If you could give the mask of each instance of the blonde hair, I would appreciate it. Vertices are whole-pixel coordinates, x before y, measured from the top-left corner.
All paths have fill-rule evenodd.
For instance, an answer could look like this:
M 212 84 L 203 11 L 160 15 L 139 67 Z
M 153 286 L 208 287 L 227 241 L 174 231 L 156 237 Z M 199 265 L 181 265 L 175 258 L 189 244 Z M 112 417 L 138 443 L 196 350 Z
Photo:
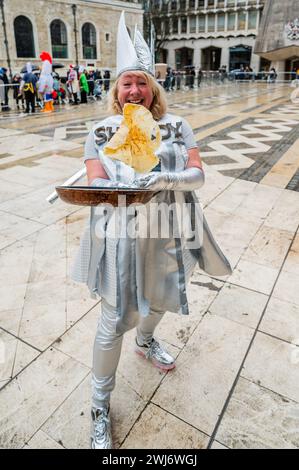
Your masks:
M 167 105 L 166 96 L 164 90 L 152 76 L 144 72 L 135 70 L 131 72 L 144 78 L 151 89 L 153 94 L 153 100 L 149 109 L 151 112 L 155 120 L 158 121 L 166 114 L 167 110 Z M 108 110 L 113 114 L 122 114 L 122 109 L 118 100 L 118 85 L 120 77 L 119 76 L 111 89 L 109 93 L 108 102 Z

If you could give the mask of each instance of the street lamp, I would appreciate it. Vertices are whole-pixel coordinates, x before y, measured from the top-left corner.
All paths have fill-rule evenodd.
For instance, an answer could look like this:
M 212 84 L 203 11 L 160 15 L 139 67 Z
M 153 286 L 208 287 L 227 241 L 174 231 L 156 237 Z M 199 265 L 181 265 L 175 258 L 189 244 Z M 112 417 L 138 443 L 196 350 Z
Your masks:
M 77 5 L 75 4 L 72 5 L 72 9 L 74 20 L 74 28 L 75 42 L 75 46 L 76 62 L 76 66 L 80 65 L 79 64 L 78 57 L 78 50 L 77 33 L 77 26 L 76 17 Z
M 0 6 L 2 17 L 2 22 L 4 37 L 4 41 L 7 59 L 7 61 L 9 72 L 10 79 L 12 82 L 12 77 L 11 62 L 9 52 L 8 42 L 7 35 L 5 18 L 4 7 L 4 0 L 0 0 Z

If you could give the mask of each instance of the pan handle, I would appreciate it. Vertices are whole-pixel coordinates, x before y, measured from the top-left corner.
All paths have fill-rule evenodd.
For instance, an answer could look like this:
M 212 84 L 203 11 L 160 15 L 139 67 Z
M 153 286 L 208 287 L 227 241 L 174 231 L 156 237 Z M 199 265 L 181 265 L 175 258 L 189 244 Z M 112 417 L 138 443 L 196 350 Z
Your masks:
M 72 185 L 85 176 L 86 176 L 86 168 L 85 166 L 80 170 L 78 171 L 63 183 L 62 186 L 68 186 Z M 49 203 L 53 204 L 58 198 L 59 197 L 57 191 L 56 193 L 56 190 L 50 194 L 46 199 Z

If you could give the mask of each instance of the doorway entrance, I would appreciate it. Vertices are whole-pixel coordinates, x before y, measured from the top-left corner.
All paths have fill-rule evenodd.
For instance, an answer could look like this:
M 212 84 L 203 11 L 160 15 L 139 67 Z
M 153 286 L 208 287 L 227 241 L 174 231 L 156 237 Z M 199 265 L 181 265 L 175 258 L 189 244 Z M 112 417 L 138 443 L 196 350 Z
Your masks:
M 184 47 L 175 50 L 175 56 L 176 70 L 180 70 L 184 69 L 184 67 L 193 65 L 193 58 L 194 50 L 190 48 Z
M 296 75 L 299 75 L 299 74 L 296 73 L 299 68 L 299 57 L 296 56 L 291 58 L 286 61 L 286 65 L 285 72 L 286 70 L 285 79 L 287 80 L 291 80 L 296 78 Z
M 211 47 L 204 48 L 201 52 L 202 56 L 201 65 L 202 63 L 202 70 L 210 71 L 214 71 L 219 70 L 220 66 L 221 58 L 221 48 L 219 48 L 211 46 Z
M 240 69 L 242 65 L 245 69 L 246 66 L 250 66 L 251 59 L 252 47 L 251 46 L 237 45 L 239 46 L 231 47 L 229 49 L 229 70 Z

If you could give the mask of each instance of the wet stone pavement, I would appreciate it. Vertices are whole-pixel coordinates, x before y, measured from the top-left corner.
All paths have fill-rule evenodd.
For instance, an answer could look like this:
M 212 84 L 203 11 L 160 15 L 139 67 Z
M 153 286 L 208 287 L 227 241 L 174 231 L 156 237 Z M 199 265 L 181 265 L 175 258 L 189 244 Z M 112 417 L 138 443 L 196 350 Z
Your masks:
M 187 289 L 191 315 L 185 318 L 168 312 L 158 327 L 157 336 L 177 358 L 177 369 L 168 373 L 162 373 L 134 354 L 134 330 L 126 334 L 112 402 L 113 434 L 116 448 L 168 448 L 172 449 L 227 448 L 299 448 L 299 151 L 299 106 L 289 101 L 292 90 L 287 84 L 242 83 L 168 93 L 169 111 L 184 117 L 190 122 L 201 150 L 206 176 L 206 184 L 198 193 L 214 235 L 234 268 L 232 275 L 220 278 L 209 277 L 197 268 Z M 89 448 L 90 380 L 93 341 L 101 303 L 90 298 L 86 287 L 72 282 L 68 276 L 88 215 L 88 208 L 67 205 L 60 200 L 52 206 L 45 201 L 53 189 L 82 167 L 84 141 L 93 124 L 108 115 L 105 100 L 76 107 L 65 106 L 50 115 L 27 116 L 13 112 L 0 115 L 0 372 L 0 448 Z

